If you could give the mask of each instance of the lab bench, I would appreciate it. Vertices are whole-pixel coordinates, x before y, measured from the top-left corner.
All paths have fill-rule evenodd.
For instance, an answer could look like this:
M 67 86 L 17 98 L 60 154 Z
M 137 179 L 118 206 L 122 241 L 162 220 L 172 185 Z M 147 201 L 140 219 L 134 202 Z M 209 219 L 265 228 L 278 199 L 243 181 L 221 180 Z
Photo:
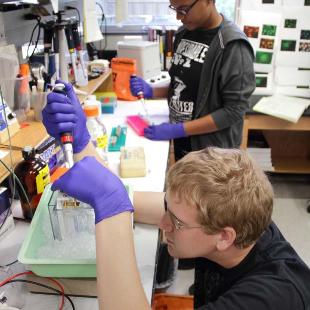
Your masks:
M 123 179 L 124 183 L 128 184 L 134 191 L 153 191 L 162 192 L 164 188 L 165 179 L 169 149 L 169 141 L 151 141 L 141 136 L 137 136 L 131 128 L 127 129 L 126 146 L 142 146 L 144 149 L 146 160 L 147 173 L 145 177 L 129 178 Z M 153 291 L 154 277 L 156 266 L 156 257 L 158 241 L 158 228 L 151 225 L 136 224 L 134 230 L 135 248 L 138 266 L 142 282 L 148 301 L 151 302 Z M 29 228 L 29 224 L 17 220 L 15 229 L 0 242 L 0 262 L 7 263 L 15 260 L 22 243 Z M 126 115 L 139 114 L 144 114 L 144 109 L 139 101 L 129 102 L 123 101 L 119 101 L 114 114 L 105 114 L 101 116 L 109 135 L 113 127 L 120 125 L 125 125 Z M 17 295 L 25 300 L 23 309 L 51 309 L 57 305 L 59 300 L 59 296 L 53 296 L 32 294 L 27 291 L 23 291 L 22 295 Z M 148 111 L 154 123 L 160 123 L 168 120 L 168 113 L 167 102 L 163 100 L 147 102 Z M 73 299 L 76 309 L 98 309 L 97 299 L 76 297 Z M 109 168 L 116 173 L 118 173 L 120 152 L 108 152 Z M 10 268 L 14 271 L 19 272 L 25 268 L 22 264 L 18 263 Z M 14 142 L 16 146 L 23 146 L 26 141 L 22 144 L 23 139 L 14 136 Z M 41 143 L 41 138 L 38 133 L 34 138 L 34 142 Z M 0 272 L 0 280 L 6 278 L 8 274 Z M 43 126 L 37 122 L 37 126 Z M 14 150 L 13 153 L 21 151 Z M 20 284 L 18 283 L 15 288 Z

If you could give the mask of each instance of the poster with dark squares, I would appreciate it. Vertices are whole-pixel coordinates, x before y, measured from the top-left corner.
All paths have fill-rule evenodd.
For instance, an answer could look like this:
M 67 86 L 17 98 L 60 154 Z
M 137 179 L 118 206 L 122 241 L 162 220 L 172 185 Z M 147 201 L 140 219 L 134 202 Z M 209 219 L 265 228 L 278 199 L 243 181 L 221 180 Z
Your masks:
M 310 43 L 308 42 L 300 42 L 299 45 L 299 52 L 310 52 Z
M 274 39 L 268 39 L 262 38 L 260 42 L 260 48 L 271 49 L 275 48 L 274 47 Z
M 265 4 L 274 4 L 274 0 L 262 0 L 262 3 Z
M 244 26 L 244 32 L 248 38 L 258 38 L 259 32 L 259 27 L 248 26 Z
M 300 39 L 303 40 L 310 40 L 310 30 L 301 30 L 301 34 Z
M 295 51 L 296 49 L 296 41 L 294 40 L 282 40 L 281 43 L 281 51 Z
M 267 87 L 267 77 L 259 76 L 257 76 L 255 77 L 256 81 L 256 87 L 265 88 Z
M 256 51 L 255 62 L 259 64 L 270 64 L 272 63 L 272 59 L 273 53 L 270 52 Z
M 285 19 L 284 24 L 284 28 L 296 28 L 297 22 L 297 20 L 295 19 Z
M 310 6 L 310 0 L 305 0 L 304 5 L 306 6 Z
M 270 36 L 274 36 L 276 35 L 276 31 L 277 27 L 276 25 L 263 25 L 262 34 L 263 35 Z

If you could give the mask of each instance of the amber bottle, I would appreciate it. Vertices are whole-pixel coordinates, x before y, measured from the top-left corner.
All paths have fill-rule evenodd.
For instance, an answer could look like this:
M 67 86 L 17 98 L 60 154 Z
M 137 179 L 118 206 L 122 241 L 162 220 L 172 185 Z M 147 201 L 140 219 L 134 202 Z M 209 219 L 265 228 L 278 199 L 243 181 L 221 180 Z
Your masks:
M 34 148 L 30 146 L 25 146 L 22 151 L 22 155 L 24 159 L 17 165 L 14 171 L 16 175 L 19 179 L 25 191 L 25 194 L 19 184 L 17 184 L 18 193 L 20 198 L 23 214 L 25 219 L 31 220 L 34 214 L 39 202 L 43 191 L 45 187 L 50 181 L 50 177 L 49 168 L 46 162 L 45 162 L 37 156 L 36 156 Z M 25 195 L 26 192 L 27 198 Z

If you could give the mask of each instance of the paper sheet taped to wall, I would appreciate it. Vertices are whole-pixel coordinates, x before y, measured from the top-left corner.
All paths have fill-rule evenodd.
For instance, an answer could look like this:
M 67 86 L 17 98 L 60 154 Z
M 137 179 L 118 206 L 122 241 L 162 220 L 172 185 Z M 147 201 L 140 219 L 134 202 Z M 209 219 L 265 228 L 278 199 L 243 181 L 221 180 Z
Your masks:
M 279 95 L 275 95 L 268 97 L 263 97 L 253 108 L 253 110 L 259 112 L 267 114 L 273 116 L 295 123 L 297 123 L 299 119 L 302 115 L 305 110 L 310 106 L 310 99 L 305 99 L 294 97 Z
M 98 20 L 96 10 L 96 4 L 95 0 L 83 0 L 84 25 L 84 42 L 87 43 L 102 40 L 103 38 L 98 22 Z

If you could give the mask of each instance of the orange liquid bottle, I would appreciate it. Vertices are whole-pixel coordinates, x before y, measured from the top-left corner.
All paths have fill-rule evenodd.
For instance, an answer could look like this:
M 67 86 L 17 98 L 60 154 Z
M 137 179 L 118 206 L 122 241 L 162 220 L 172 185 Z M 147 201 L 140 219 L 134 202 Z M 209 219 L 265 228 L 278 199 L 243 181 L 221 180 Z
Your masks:
M 46 185 L 50 183 L 50 177 L 49 168 L 47 164 L 43 160 L 36 156 L 34 148 L 30 146 L 23 147 L 22 153 L 24 160 L 17 165 L 14 171 L 16 175 L 19 179 L 24 189 L 25 194 L 19 184 L 17 184 L 18 193 L 20 198 L 23 214 L 26 220 L 31 220 L 39 203 L 42 193 Z

